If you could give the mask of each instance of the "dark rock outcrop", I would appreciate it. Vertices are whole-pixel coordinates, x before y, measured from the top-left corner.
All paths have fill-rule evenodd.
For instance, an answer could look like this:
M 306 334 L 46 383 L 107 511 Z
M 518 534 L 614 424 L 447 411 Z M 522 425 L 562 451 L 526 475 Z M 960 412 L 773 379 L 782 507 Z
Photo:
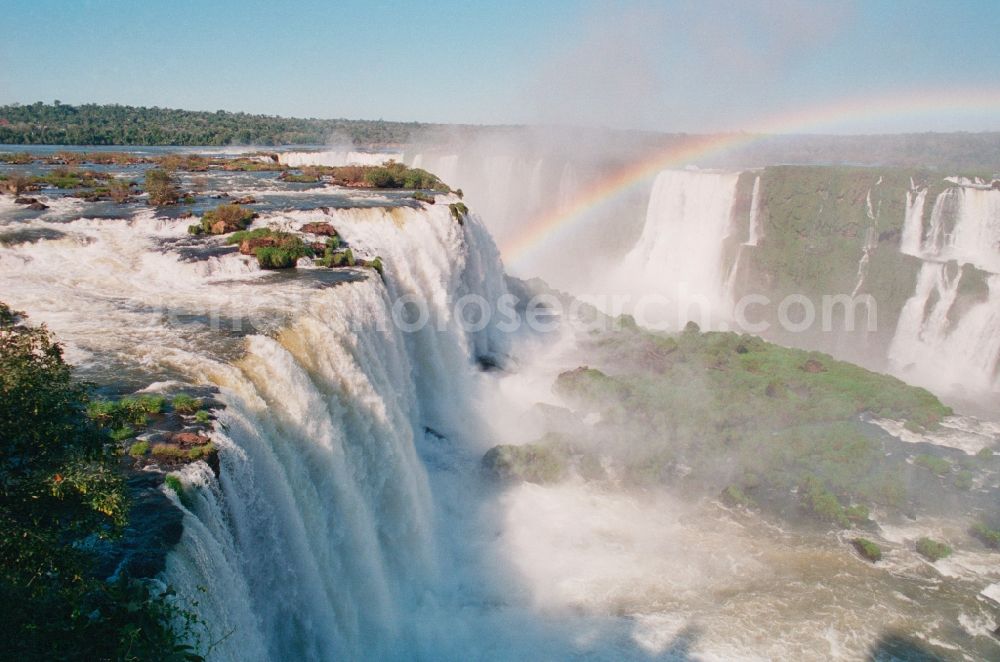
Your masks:
M 301 232 L 314 234 L 322 236 L 337 236 L 337 231 L 331 224 L 324 222 L 311 222 L 303 225 L 300 229 Z

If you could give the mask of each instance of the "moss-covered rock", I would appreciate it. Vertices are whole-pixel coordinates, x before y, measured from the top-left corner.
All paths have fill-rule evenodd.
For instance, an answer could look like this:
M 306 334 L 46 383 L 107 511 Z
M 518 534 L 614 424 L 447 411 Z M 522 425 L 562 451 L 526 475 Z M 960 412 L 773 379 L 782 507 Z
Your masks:
M 883 556 L 880 546 L 872 541 L 864 538 L 854 538 L 851 542 L 858 554 L 867 560 L 874 563 L 880 561 Z
M 951 555 L 953 550 L 947 544 L 925 537 L 921 537 L 916 543 L 915 548 L 918 553 L 933 562 L 937 561 Z
M 976 523 L 971 530 L 971 535 L 988 547 L 992 549 L 1000 550 L 1000 529 L 996 529 L 982 523 Z
M 188 232 L 195 235 L 206 234 L 219 235 L 244 230 L 257 215 L 254 211 L 240 205 L 232 204 L 223 204 L 204 213 L 199 224 L 189 226 Z
M 467 206 L 462 202 L 449 204 L 449 209 L 453 219 L 461 225 L 464 225 L 465 218 L 469 211 Z
M 482 459 L 483 470 L 490 476 L 496 479 L 506 481 L 523 481 L 543 484 L 557 482 L 565 476 L 568 466 L 566 455 L 554 446 L 545 444 L 527 444 L 522 446 L 510 445 L 498 445 L 489 450 Z

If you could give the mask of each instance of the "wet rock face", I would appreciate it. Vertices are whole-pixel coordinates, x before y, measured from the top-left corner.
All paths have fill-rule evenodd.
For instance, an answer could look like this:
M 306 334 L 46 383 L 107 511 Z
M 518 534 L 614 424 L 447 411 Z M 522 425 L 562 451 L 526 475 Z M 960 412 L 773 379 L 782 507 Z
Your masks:
M 137 471 L 130 476 L 127 483 L 132 504 L 129 514 L 129 523 L 120 539 L 113 541 L 103 541 L 97 551 L 100 558 L 99 570 L 104 577 L 128 576 L 134 578 L 153 578 L 164 570 L 167 555 L 180 540 L 183 532 L 183 512 L 159 489 L 165 479 L 162 473 L 150 471 Z

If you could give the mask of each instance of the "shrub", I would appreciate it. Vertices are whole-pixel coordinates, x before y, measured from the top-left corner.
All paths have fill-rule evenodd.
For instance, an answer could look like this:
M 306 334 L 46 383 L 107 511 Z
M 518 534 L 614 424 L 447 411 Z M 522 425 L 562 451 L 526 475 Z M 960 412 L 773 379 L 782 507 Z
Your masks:
M 989 547 L 995 549 L 1000 549 L 1000 530 L 991 528 L 986 525 L 981 523 L 977 523 L 973 527 L 971 531 L 972 536 L 976 538 Z
M 371 186 L 375 188 L 400 188 L 402 183 L 397 183 L 396 179 L 391 171 L 384 167 L 377 167 L 368 171 L 365 175 L 365 181 Z
M 151 449 L 152 454 L 154 457 L 167 459 L 180 459 L 186 457 L 187 453 L 184 449 L 177 445 L 171 444 L 154 444 Z
M 313 255 L 313 250 L 298 235 L 273 230 L 269 228 L 262 228 L 249 231 L 243 231 L 237 232 L 227 239 L 227 243 L 233 244 L 249 242 L 246 246 L 241 246 L 241 252 L 254 255 L 257 259 L 260 267 L 264 269 L 277 269 L 294 267 L 299 258 Z M 255 241 L 261 245 L 254 245 Z
M 210 413 L 207 411 L 202 409 L 195 413 L 195 420 L 200 423 L 208 423 L 211 419 Z
M 117 401 L 109 400 L 99 400 L 88 403 L 87 414 L 89 418 L 105 429 L 114 430 L 113 436 L 125 433 L 119 432 L 125 428 L 140 428 L 147 425 L 148 414 L 155 414 L 161 412 L 164 402 L 163 396 L 142 396 L 138 397 L 126 397 Z
M 245 229 L 256 216 L 255 212 L 245 207 L 235 204 L 223 204 L 204 213 L 198 225 L 189 226 L 188 232 L 192 234 L 224 234 Z
M 25 152 L 17 153 L 7 153 L 0 153 L 0 162 L 10 164 L 19 165 L 23 165 L 31 163 L 35 160 L 30 153 Z
M 158 169 L 151 169 L 146 171 L 145 178 L 145 189 L 148 195 L 148 201 L 150 205 L 161 206 L 175 204 L 179 197 L 179 191 L 174 180 L 166 171 Z
M 920 554 L 933 562 L 935 562 L 952 554 L 952 549 L 946 544 L 925 537 L 921 537 L 916 544 L 916 551 Z
M 165 659 L 165 650 L 192 659 L 196 657 L 172 626 L 185 630 L 182 613 L 141 581 L 124 577 L 109 581 L 94 543 L 120 534 L 128 523 L 129 501 L 116 450 L 87 414 L 88 390 L 73 378 L 72 367 L 63 360 L 62 349 L 45 328 L 26 324 L 23 316 L 0 302 L 0 555 L 1 621 L 5 635 L 0 643 L 0 659 L 102 660 Z
M 930 455 L 924 454 L 914 457 L 914 463 L 919 466 L 923 467 L 938 475 L 943 475 L 948 474 L 951 470 L 951 464 L 945 459 Z
M 188 450 L 187 457 L 192 460 L 197 460 L 207 456 L 212 453 L 215 449 L 214 445 L 211 442 L 203 445 L 193 447 Z
M 172 406 L 175 412 L 182 414 L 193 414 L 200 409 L 202 404 L 200 399 L 195 398 L 185 393 L 179 393 L 172 398 Z
M 364 172 L 364 180 L 368 185 L 377 188 L 395 188 L 436 190 L 446 192 L 450 189 L 434 175 L 420 168 L 408 168 L 404 164 L 389 160 L 381 166 L 371 167 Z
M 131 457 L 136 458 L 144 456 L 149 452 L 150 446 L 147 441 L 139 441 L 132 444 L 127 452 Z
M 284 181 L 294 183 L 318 183 L 319 179 L 316 175 L 306 174 L 290 174 L 286 173 L 280 177 Z
M 983 447 L 976 455 L 976 457 L 982 460 L 987 460 L 992 458 L 994 453 L 992 449 L 987 447 Z
M 806 481 L 805 488 L 805 498 L 807 507 L 822 520 L 837 524 L 842 527 L 850 526 L 850 521 L 842 505 L 834 494 L 825 488 L 819 480 L 811 478 Z
M 279 269 L 290 268 L 295 267 L 299 256 L 294 252 L 281 248 L 268 246 L 255 249 L 255 253 L 260 269 Z
M 250 240 L 270 237 L 276 233 L 270 228 L 258 228 L 253 230 L 245 230 L 237 231 L 230 235 L 226 239 L 226 244 L 233 245 L 237 245 L 246 240 Z
M 138 405 L 148 414 L 157 414 L 162 412 L 166 401 L 165 397 L 160 395 L 146 395 L 138 397 Z
M 461 202 L 449 204 L 449 209 L 453 219 L 461 225 L 463 226 L 465 217 L 468 213 L 468 208 L 464 203 Z
M 862 557 L 874 563 L 882 559 L 882 552 L 880 547 L 872 541 L 864 538 L 854 538 L 851 543 Z
M 120 442 L 135 436 L 136 430 L 128 425 L 124 427 L 112 430 L 110 434 L 111 439 L 116 442 Z
M 19 195 L 32 187 L 34 180 L 32 177 L 20 172 L 10 172 L 3 181 L 2 190 L 15 195 Z
M 754 506 L 754 502 L 739 486 L 731 485 L 724 489 L 721 495 L 722 501 L 729 506 L 741 506 L 747 508 Z
M 165 476 L 164 481 L 165 485 L 179 496 L 183 495 L 184 491 L 182 482 L 179 476 L 173 473 L 170 473 Z
M 380 257 L 376 257 L 370 264 L 371 268 L 375 270 L 380 276 L 384 277 L 384 267 L 382 261 Z
M 419 202 L 423 202 L 429 204 L 435 204 L 435 198 L 433 195 L 427 194 L 422 191 L 415 191 L 411 197 Z
M 974 485 L 974 481 L 973 472 L 966 470 L 962 470 L 956 474 L 953 480 L 955 487 L 961 490 L 971 490 Z
M 844 509 L 845 516 L 852 522 L 865 522 L 869 520 L 870 514 L 868 507 L 862 504 L 856 504 Z

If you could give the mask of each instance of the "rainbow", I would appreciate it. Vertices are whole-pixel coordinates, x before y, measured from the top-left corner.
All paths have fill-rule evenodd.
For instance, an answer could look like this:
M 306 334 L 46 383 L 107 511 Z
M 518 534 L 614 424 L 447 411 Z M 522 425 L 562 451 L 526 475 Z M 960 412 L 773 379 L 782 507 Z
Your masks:
M 771 117 L 757 124 L 752 132 L 694 136 L 682 143 L 669 146 L 594 183 L 569 206 L 545 212 L 533 219 L 524 230 L 501 247 L 505 261 L 517 265 L 585 219 L 588 212 L 613 199 L 629 188 L 665 169 L 674 168 L 779 134 L 805 134 L 849 125 L 860 121 L 924 116 L 939 113 L 995 112 L 1000 119 L 1000 89 L 918 91 L 877 98 L 857 98 L 801 109 Z

